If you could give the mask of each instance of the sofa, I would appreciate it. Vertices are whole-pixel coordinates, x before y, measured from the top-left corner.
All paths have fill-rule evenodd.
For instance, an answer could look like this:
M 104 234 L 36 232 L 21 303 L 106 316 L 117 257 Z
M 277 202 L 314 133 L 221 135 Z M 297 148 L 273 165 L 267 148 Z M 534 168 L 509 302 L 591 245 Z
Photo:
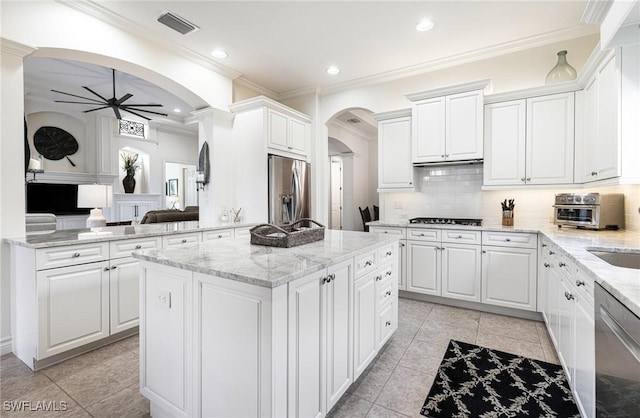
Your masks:
M 141 220 L 141 224 L 186 221 L 195 221 L 199 220 L 199 206 L 187 206 L 183 211 L 174 209 L 148 211 Z

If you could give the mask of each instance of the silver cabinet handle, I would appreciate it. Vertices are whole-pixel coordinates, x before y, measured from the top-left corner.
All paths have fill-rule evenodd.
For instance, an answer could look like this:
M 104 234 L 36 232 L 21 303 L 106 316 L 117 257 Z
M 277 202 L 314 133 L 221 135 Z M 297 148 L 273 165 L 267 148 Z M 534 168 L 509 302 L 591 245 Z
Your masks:
M 385 277 L 388 276 L 390 276 L 392 273 L 392 271 L 388 271 L 385 273 Z
M 220 234 L 219 233 L 218 238 L 222 238 L 224 236 Z
M 410 182 L 407 184 L 411 185 L 414 183 Z
M 138 245 L 135 246 L 135 249 L 141 249 L 142 247 L 142 246 L 138 244 Z
M 390 321 L 386 321 L 385 326 L 391 326 L 391 322 Z
M 106 272 L 110 270 L 110 269 L 108 266 L 103 269 L 105 272 Z
M 552 251 L 549 251 L 548 253 L 549 255 L 553 255 L 556 253 Z
M 482 250 L 482 253 L 485 254 L 488 252 L 486 250 Z
M 387 296 L 391 296 L 392 292 L 391 291 L 387 291 L 386 294 Z
M 581 280 L 576 280 L 575 282 L 577 287 L 584 286 L 585 284 L 585 282 Z
M 544 263 L 544 267 L 548 268 L 551 267 L 550 264 L 546 263 Z
M 405 244 L 403 243 L 399 243 L 400 247 L 405 247 Z
M 80 257 L 81 254 L 78 252 L 77 252 L 73 254 L 74 259 L 75 258 Z
M 382 276 L 381 275 L 377 275 L 379 276 L 376 276 L 375 280 L 377 281 L 381 281 L 382 280 Z
M 442 153 L 441 158 L 444 158 L 446 156 L 443 154 Z
M 423 237 L 426 235 L 424 233 L 420 233 L 420 235 L 418 235 Z
M 520 181 L 525 182 L 525 178 L 524 177 L 520 179 L 522 180 Z
M 111 266 L 111 270 L 115 270 L 117 267 L 118 266 Z
M 183 243 L 187 243 L 187 239 L 182 239 L 181 243 L 182 242 Z
M 561 262 L 558 263 L 559 267 L 564 267 L 567 265 L 565 263 Z
M 448 159 L 449 155 L 450 154 L 445 154 L 445 158 L 446 156 Z
M 463 238 L 462 235 L 459 235 L 455 238 L 458 239 L 462 239 Z
M 571 300 L 575 298 L 574 297 L 572 294 L 567 291 L 565 291 L 565 294 L 564 294 L 567 300 Z
M 388 231 L 383 231 L 384 234 L 388 234 Z
M 540 245 L 544 248 L 547 247 L 547 244 L 542 243 L 544 244 Z
M 289 150 L 293 148 L 290 146 L 288 146 L 287 149 L 289 149 Z
M 506 238 L 505 240 L 506 242 L 510 242 L 512 240 L 510 238 Z
M 386 254 L 386 256 L 391 256 L 392 254 L 391 250 L 390 252 L 389 250 Z
M 595 171 L 592 171 L 591 174 L 591 176 L 596 176 L 599 174 Z
M 365 267 L 371 266 L 372 265 L 372 261 L 368 260 L 365 262 Z
M 531 179 L 532 178 L 528 177 L 526 179 L 527 182 L 531 181 Z

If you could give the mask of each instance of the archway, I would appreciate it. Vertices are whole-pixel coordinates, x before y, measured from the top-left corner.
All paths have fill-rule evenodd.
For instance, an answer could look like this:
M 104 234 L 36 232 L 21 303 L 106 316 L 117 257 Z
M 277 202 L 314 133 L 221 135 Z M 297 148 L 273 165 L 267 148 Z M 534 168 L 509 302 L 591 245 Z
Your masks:
M 361 108 L 348 108 L 340 111 L 333 115 L 326 124 L 328 131 L 328 172 L 331 173 L 327 199 L 329 203 L 329 224 L 333 228 L 337 220 L 337 210 L 335 202 L 338 197 L 335 187 L 338 167 L 342 169 L 342 202 L 341 225 L 342 229 L 349 230 L 364 231 L 364 226 L 359 209 L 368 207 L 373 214 L 373 205 L 378 206 L 377 181 L 377 122 L 371 117 L 372 111 Z

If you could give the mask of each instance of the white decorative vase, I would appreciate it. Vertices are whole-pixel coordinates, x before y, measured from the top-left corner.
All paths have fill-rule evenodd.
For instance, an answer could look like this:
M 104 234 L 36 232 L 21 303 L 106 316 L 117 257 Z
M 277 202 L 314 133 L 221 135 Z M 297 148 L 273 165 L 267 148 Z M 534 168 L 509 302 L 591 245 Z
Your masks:
M 577 75 L 576 70 L 572 66 L 567 63 L 566 57 L 567 51 L 563 50 L 558 52 L 558 60 L 556 64 L 547 75 L 545 81 L 546 84 L 551 84 L 561 82 L 570 81 L 576 79 Z

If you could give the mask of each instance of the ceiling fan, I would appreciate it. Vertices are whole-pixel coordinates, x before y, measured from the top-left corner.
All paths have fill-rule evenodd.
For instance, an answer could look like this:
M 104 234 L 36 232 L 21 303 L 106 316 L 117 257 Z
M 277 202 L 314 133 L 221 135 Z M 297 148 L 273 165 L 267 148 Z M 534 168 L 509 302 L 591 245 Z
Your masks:
M 112 108 L 118 120 L 122 119 L 120 111 L 124 111 L 143 118 L 147 120 L 151 120 L 150 118 L 137 112 L 142 112 L 164 116 L 168 114 L 149 110 L 141 109 L 139 107 L 161 107 L 164 105 L 158 104 L 125 104 L 124 102 L 131 98 L 133 95 L 128 93 L 118 99 L 116 98 L 115 83 L 115 70 L 112 68 L 112 76 L 113 94 L 112 98 L 108 99 L 99 94 L 90 88 L 85 86 L 81 86 L 94 95 L 100 98 L 102 100 L 97 100 L 93 98 L 86 97 L 51 89 L 51 91 L 62 94 L 80 98 L 91 102 L 66 101 L 62 100 L 54 100 L 54 102 L 61 103 L 81 104 L 99 106 L 95 108 L 83 111 L 83 113 L 88 113 L 107 108 Z

